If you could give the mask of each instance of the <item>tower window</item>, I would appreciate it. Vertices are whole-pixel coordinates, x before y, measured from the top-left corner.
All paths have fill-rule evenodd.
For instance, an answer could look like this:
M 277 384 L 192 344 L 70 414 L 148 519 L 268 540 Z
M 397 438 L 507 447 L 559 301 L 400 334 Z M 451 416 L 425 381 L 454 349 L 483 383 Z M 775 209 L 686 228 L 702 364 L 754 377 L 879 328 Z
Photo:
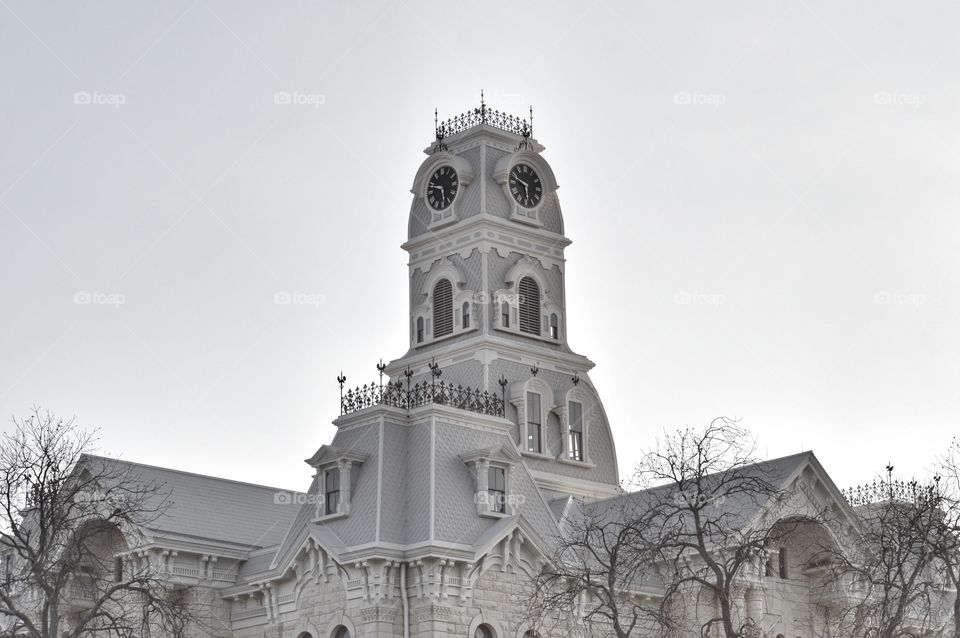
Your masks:
M 501 326 L 504 328 L 510 328 L 510 304 L 506 301 L 501 301 L 500 305 L 501 313 Z
M 542 428 L 541 405 L 541 399 L 540 395 L 534 392 L 528 392 L 526 401 L 527 407 L 527 451 L 540 453 L 542 449 Z
M 498 513 L 505 513 L 505 508 L 506 489 L 505 480 L 505 470 L 500 467 L 489 467 L 488 472 L 488 493 L 490 500 L 490 511 Z
M 582 403 L 572 400 L 569 404 L 569 458 L 578 461 L 583 461 L 583 410 Z
M 123 558 L 120 556 L 114 556 L 114 567 L 113 580 L 116 584 L 123 581 Z
M 470 326 L 470 309 L 469 302 L 464 302 L 462 308 L 462 325 L 463 329 L 468 329 Z
M 422 343 L 424 339 L 424 321 L 422 317 L 418 317 L 416 324 L 416 343 Z
M 555 340 L 559 340 L 559 331 L 558 318 L 556 313 L 552 313 L 550 316 L 550 337 Z
M 787 553 L 787 547 L 781 547 L 779 551 L 779 578 L 784 579 L 789 578 L 788 568 Z
M 527 276 L 521 279 L 519 285 L 519 327 L 520 331 L 537 335 L 541 335 L 540 294 L 540 290 L 538 285 L 532 277 Z
M 340 472 L 338 468 L 334 468 L 326 471 L 324 478 L 325 514 L 329 515 L 337 513 L 339 508 L 340 492 Z
M 440 337 L 453 333 L 453 294 L 451 282 L 447 279 L 441 279 L 435 285 L 433 291 L 433 337 Z

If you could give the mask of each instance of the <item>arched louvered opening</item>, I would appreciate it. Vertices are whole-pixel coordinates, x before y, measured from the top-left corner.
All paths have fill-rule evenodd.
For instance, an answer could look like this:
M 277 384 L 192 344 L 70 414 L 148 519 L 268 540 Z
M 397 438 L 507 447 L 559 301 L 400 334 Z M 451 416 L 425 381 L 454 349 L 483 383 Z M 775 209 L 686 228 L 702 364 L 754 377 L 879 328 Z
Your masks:
M 447 279 L 441 279 L 435 285 L 433 291 L 433 338 L 440 337 L 453 333 L 453 292 L 451 282 Z
M 528 276 L 521 279 L 519 285 L 519 327 L 520 331 L 537 335 L 541 335 L 540 294 L 540 290 L 538 285 L 534 279 Z

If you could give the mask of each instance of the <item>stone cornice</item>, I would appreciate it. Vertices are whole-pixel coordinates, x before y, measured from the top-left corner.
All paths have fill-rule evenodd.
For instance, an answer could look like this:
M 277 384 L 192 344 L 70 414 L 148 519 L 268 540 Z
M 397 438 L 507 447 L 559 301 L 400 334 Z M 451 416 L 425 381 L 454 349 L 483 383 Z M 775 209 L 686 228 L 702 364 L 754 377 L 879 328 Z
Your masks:
M 564 262 L 563 249 L 573 242 L 562 235 L 520 224 L 490 214 L 481 214 L 470 217 L 451 225 L 411 239 L 400 246 L 410 254 L 409 266 L 414 267 L 425 262 L 431 262 L 450 253 L 463 252 L 467 255 L 479 246 L 484 252 L 492 246 L 504 247 L 509 251 L 520 251 L 543 257 L 550 261 L 560 264 Z M 519 245 L 504 238 L 509 237 L 526 242 L 527 245 Z M 428 252 L 422 250 L 429 245 L 436 248 Z

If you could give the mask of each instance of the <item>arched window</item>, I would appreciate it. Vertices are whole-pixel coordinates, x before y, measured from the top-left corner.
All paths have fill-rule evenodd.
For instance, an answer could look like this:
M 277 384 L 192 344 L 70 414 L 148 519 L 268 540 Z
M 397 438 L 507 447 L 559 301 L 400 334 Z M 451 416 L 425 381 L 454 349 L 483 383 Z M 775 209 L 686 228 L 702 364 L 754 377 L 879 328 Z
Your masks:
M 540 638 L 540 634 L 537 632 L 533 630 L 528 630 L 523 634 L 523 638 Z
M 346 626 L 340 625 L 333 632 L 331 638 L 350 638 L 350 632 Z
M 550 337 L 555 340 L 559 340 L 559 331 L 558 318 L 556 313 L 552 313 L 550 316 Z
M 416 324 L 416 343 L 422 343 L 424 339 L 424 321 L 422 317 L 418 317 Z
M 474 638 L 494 638 L 494 634 L 492 630 L 489 625 L 485 624 L 480 624 L 476 629 L 474 633 Z
M 462 326 L 464 330 L 470 328 L 470 307 L 469 302 L 464 302 L 462 308 Z
M 540 294 L 540 290 L 538 285 L 532 277 L 527 276 L 521 279 L 519 285 L 519 327 L 520 331 L 537 335 L 541 335 Z
M 336 467 L 325 471 L 324 477 L 325 515 L 334 514 L 338 512 L 340 496 L 340 471 Z
M 504 328 L 510 328 L 510 306 L 508 302 L 504 300 L 500 302 L 501 320 L 501 326 Z
M 447 279 L 441 279 L 434 285 L 432 302 L 433 304 L 433 335 L 435 338 L 451 334 L 453 330 L 453 292 L 451 282 Z

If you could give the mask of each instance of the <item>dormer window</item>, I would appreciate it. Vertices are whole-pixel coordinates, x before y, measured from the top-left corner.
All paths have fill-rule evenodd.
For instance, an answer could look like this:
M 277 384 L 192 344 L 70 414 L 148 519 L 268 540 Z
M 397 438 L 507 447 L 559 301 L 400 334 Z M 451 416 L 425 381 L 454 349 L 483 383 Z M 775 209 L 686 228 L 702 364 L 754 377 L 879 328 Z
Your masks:
M 453 333 L 453 290 L 451 282 L 447 279 L 441 279 L 435 284 L 432 297 L 433 311 L 433 334 L 434 338 L 447 335 Z
M 583 404 L 577 401 L 569 401 L 569 428 L 568 455 L 571 460 L 580 461 L 584 461 L 583 450 Z
M 350 450 L 342 449 L 324 444 L 315 455 L 305 461 L 316 470 L 315 492 L 311 495 L 316 501 L 316 511 L 314 520 L 326 520 L 347 516 L 351 508 L 351 491 L 357 472 L 357 468 L 365 462 L 367 455 Z
M 521 460 L 513 444 L 504 444 L 492 448 L 476 450 L 463 455 L 459 458 L 470 468 L 475 484 L 475 500 L 478 515 L 497 518 L 512 515 L 511 482 L 511 472 L 513 465 Z
M 519 328 L 521 332 L 537 335 L 541 335 L 540 294 L 540 289 L 538 284 L 532 277 L 526 276 L 521 279 L 519 283 Z
M 541 400 L 540 394 L 533 392 L 527 392 L 526 398 L 527 414 L 527 451 L 538 453 L 542 453 L 542 423 Z
M 326 515 L 337 514 L 340 501 L 340 472 L 339 468 L 332 468 L 325 471 L 324 480 L 324 507 Z

